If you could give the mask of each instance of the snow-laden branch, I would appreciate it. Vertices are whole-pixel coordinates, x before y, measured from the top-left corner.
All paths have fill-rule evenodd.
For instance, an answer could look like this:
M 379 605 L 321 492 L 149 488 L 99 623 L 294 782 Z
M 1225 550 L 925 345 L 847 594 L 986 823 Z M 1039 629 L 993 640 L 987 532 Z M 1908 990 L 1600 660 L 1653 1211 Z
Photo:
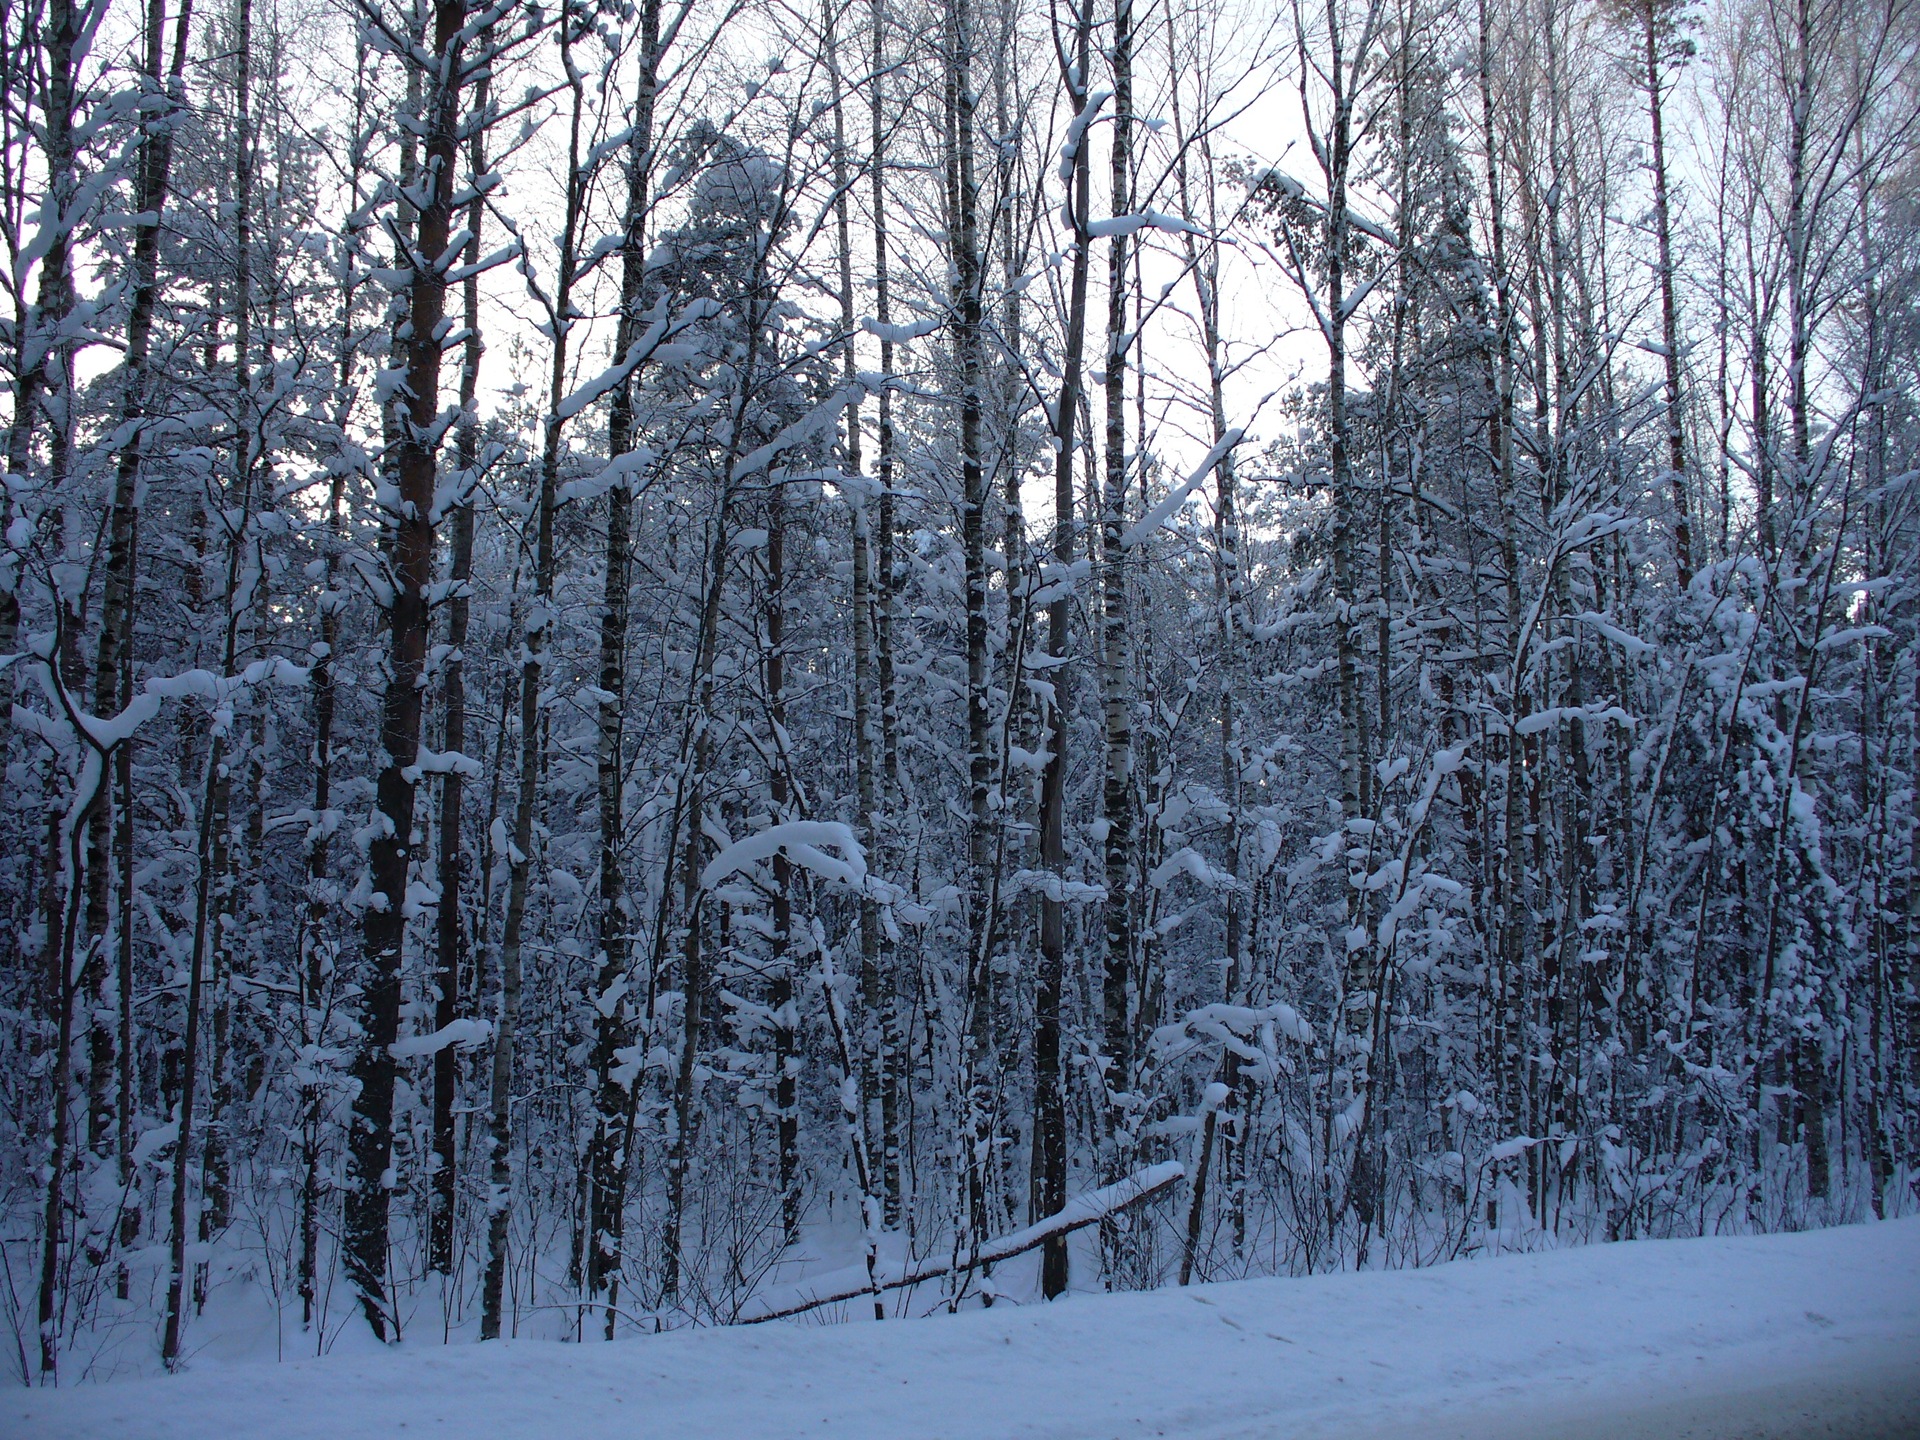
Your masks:
M 1112 90 L 1096 89 L 1088 92 L 1082 107 L 1070 123 L 1059 150 L 1058 175 L 1064 185 L 1072 181 L 1074 167 L 1087 130 L 1112 94 Z M 1067 216 L 1067 224 L 1071 226 L 1071 216 Z
M 957 1260 L 936 1261 L 895 1274 L 885 1273 L 893 1267 L 883 1267 L 872 1285 L 816 1296 L 792 1305 L 741 1317 L 739 1324 L 755 1324 L 794 1316 L 831 1304 L 864 1298 L 877 1289 L 884 1291 L 910 1287 L 954 1273 L 1003 1262 L 1061 1236 L 1096 1223 L 1166 1191 L 1185 1178 L 1186 1170 L 1181 1161 L 1165 1161 L 1142 1169 L 1118 1181 L 1072 1198 L 1054 1215 L 997 1238 Z
M 480 1044 L 492 1038 L 494 1025 L 485 1019 L 460 1018 L 433 1032 L 396 1040 L 388 1048 L 395 1059 L 402 1059 L 430 1057 L 451 1046 L 468 1047 Z
M 1169 233 L 1203 236 L 1207 233 L 1195 224 L 1179 217 L 1151 210 L 1139 213 L 1089 221 L 1086 228 L 1089 235 L 1095 238 L 1119 236 L 1128 237 L 1143 229 L 1150 228 Z
M 818 821 L 795 821 L 778 824 L 725 846 L 701 871 L 700 886 L 708 891 L 731 875 L 763 862 L 782 852 L 789 860 L 825 878 L 858 887 L 868 874 L 863 850 L 850 826 L 836 822 Z M 837 858 L 822 851 L 821 845 L 840 851 L 843 858 Z
M 863 318 L 860 323 L 863 330 L 893 344 L 907 343 L 935 333 L 947 323 L 945 317 L 940 317 L 899 324 L 884 324 L 872 318 Z
M 557 503 L 563 505 L 576 501 L 596 499 L 610 489 L 617 487 L 631 491 L 634 487 L 633 480 L 655 462 L 657 455 L 648 447 L 642 446 L 614 458 L 593 476 L 570 481 L 560 487 L 556 497 Z
M 864 387 L 857 385 L 841 387 L 801 418 L 786 427 L 770 441 L 750 452 L 736 465 L 731 478 L 737 483 L 767 467 L 782 453 L 805 444 L 837 424 L 842 413 L 864 396 Z
M 1148 539 L 1174 515 L 1193 492 L 1201 486 L 1213 471 L 1238 445 L 1243 437 L 1243 428 L 1233 428 L 1216 444 L 1184 483 L 1174 489 L 1122 535 L 1121 542 L 1124 548 L 1134 548 Z

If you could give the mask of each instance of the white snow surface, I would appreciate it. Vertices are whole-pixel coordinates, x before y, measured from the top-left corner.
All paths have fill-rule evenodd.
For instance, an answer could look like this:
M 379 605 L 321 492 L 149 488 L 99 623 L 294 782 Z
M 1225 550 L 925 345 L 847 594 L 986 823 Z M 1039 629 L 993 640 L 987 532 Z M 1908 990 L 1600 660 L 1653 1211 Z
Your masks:
M 1920 1217 L 1802 1234 L 1616 1244 L 1462 1261 L 1421 1269 L 1244 1282 L 995 1308 L 918 1320 L 824 1324 L 782 1323 L 583 1345 L 528 1341 L 450 1346 L 413 1341 L 389 1351 L 270 1365 L 197 1362 L 184 1375 L 54 1391 L 12 1390 L 0 1404 L 0 1433 L 19 1440 L 59 1437 L 326 1440 L 365 1435 L 584 1440 L 936 1437 L 1243 1437 L 1386 1436 L 1903 1435 L 1920 1409 Z M 1833 1415 L 1870 1382 L 1901 1395 L 1885 1428 L 1834 1428 Z M 1782 1427 L 1795 1397 L 1827 1395 L 1813 1428 Z

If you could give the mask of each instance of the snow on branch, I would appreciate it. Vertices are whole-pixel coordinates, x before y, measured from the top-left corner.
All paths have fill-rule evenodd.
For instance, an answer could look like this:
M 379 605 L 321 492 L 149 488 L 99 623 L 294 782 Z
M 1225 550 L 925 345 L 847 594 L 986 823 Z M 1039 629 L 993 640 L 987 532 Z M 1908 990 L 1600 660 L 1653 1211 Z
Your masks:
M 1202 236 L 1206 233 L 1201 227 L 1179 217 L 1151 210 L 1134 214 L 1089 221 L 1086 227 L 1089 235 L 1096 238 L 1133 235 L 1142 229 L 1151 228 L 1169 233 Z
M 700 886 L 708 891 L 729 876 L 783 853 L 793 862 L 823 877 L 858 887 L 867 875 L 864 853 L 850 826 L 824 821 L 797 821 L 781 823 L 725 846 L 701 871 Z M 841 851 L 843 858 L 836 858 L 822 851 L 821 845 Z
M 903 324 L 884 324 L 872 318 L 863 318 L 860 323 L 863 330 L 893 344 L 907 343 L 937 332 L 946 322 L 944 318 L 930 318 Z
M 1147 540 L 1170 519 L 1222 461 L 1239 445 L 1244 433 L 1240 427 L 1228 431 L 1221 441 L 1213 447 L 1184 483 L 1173 490 L 1121 536 L 1122 547 L 1132 549 Z
M 737 483 L 769 466 L 780 454 L 803 445 L 837 424 L 842 413 L 864 395 L 863 386 L 842 386 L 801 418 L 786 427 L 770 441 L 747 454 L 734 469 L 732 480 Z
M 1044 870 L 1022 869 L 1013 875 L 1008 885 L 1009 899 L 1030 893 L 1038 893 L 1054 903 L 1103 903 L 1107 897 L 1106 886 L 1078 881 Z
M 1151 872 L 1147 882 L 1150 888 L 1161 891 L 1175 878 L 1182 874 L 1188 875 L 1202 886 L 1211 889 L 1232 889 L 1239 883 L 1232 874 L 1213 867 L 1190 846 L 1176 851 Z
M 1076 161 L 1087 130 L 1113 92 L 1105 89 L 1088 90 L 1083 106 L 1070 123 L 1059 151 L 1058 175 L 1063 183 L 1071 182 Z M 1071 225 L 1070 215 L 1067 223 Z
M 657 457 L 652 449 L 642 446 L 615 458 L 593 476 L 570 481 L 560 487 L 556 498 L 558 504 L 563 505 L 576 501 L 596 499 L 610 489 L 618 487 L 630 491 L 634 488 L 633 479 L 653 464 Z
M 1186 1170 L 1181 1161 L 1165 1161 L 1142 1169 L 1118 1181 L 1072 1198 L 1054 1215 L 990 1241 L 960 1259 L 936 1261 L 895 1274 L 885 1273 L 894 1267 L 882 1267 L 872 1284 L 817 1296 L 783 1307 L 741 1317 L 739 1324 L 755 1324 L 798 1315 L 831 1304 L 864 1298 L 878 1291 L 907 1288 L 954 1273 L 997 1264 L 1038 1247 L 1052 1239 L 1092 1225 L 1170 1189 L 1185 1178 Z
M 431 1033 L 396 1040 L 388 1048 L 395 1059 L 402 1059 L 430 1057 L 451 1046 L 472 1047 L 493 1038 L 493 1024 L 483 1019 L 463 1018 L 455 1020 Z
M 555 411 L 556 418 L 564 421 L 574 417 L 617 387 L 645 361 L 654 360 L 671 363 L 687 359 L 697 352 L 697 347 L 667 343 L 696 323 L 717 313 L 717 303 L 710 300 L 696 299 L 676 314 L 670 313 L 664 300 L 653 309 L 649 329 L 632 343 L 625 354 L 598 374 L 582 384 L 562 400 Z

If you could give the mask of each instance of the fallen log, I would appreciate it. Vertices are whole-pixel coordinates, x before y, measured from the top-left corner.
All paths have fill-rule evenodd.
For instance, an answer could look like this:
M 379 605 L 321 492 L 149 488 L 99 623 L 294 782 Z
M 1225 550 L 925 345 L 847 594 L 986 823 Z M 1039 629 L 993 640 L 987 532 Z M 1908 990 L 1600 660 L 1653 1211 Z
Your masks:
M 868 1297 L 879 1291 L 902 1289 L 952 1274 L 999 1263 L 1038 1247 L 1055 1236 L 1067 1234 L 1098 1222 L 1164 1192 L 1185 1177 L 1185 1166 L 1179 1161 L 1166 1161 L 1143 1169 L 1116 1182 L 1072 1198 L 1060 1211 L 1034 1224 L 991 1240 L 957 1262 L 950 1260 L 931 1262 L 896 1276 L 810 1299 L 769 1311 L 740 1317 L 734 1324 L 754 1324 L 787 1318 L 835 1303 Z

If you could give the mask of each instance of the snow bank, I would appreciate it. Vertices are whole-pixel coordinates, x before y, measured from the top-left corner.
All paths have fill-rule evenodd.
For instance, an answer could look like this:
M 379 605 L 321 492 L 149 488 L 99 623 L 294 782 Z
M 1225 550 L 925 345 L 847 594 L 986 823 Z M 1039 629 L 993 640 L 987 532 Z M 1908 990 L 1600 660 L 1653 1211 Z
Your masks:
M 22 1440 L 91 1436 L 319 1440 L 361 1435 L 486 1437 L 490 1440 L 788 1440 L 797 1436 L 1097 1440 L 1101 1437 L 1506 1436 L 1825 1434 L 1838 1406 L 1874 1401 L 1885 1425 L 1844 1424 L 1832 1434 L 1898 1436 L 1920 1410 L 1920 1218 L 1794 1235 L 1606 1245 L 1384 1273 L 1254 1281 L 1126 1296 L 1092 1296 L 899 1323 L 778 1324 L 579 1346 L 525 1341 L 486 1345 L 407 1344 L 390 1353 L 250 1367 L 201 1364 L 178 1377 L 51 1392 L 14 1389 L 0 1405 L 0 1433 Z M 1744 1412 L 1791 1418 L 1795 1406 L 1816 1411 L 1817 1428 L 1730 1427 Z

